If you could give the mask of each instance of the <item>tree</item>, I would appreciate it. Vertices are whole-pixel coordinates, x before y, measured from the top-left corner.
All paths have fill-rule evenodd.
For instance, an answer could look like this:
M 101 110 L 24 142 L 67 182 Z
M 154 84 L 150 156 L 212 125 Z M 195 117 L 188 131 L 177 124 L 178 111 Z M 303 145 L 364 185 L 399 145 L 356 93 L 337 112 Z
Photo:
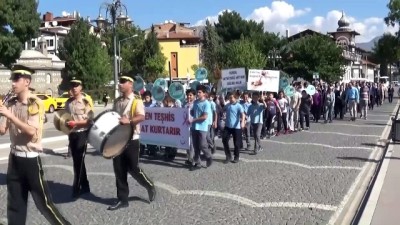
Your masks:
M 82 18 L 72 26 L 70 31 L 64 40 L 62 45 L 59 50 L 60 54 L 60 58 L 66 61 L 66 74 L 63 78 L 63 82 L 60 88 L 62 89 L 66 89 L 65 83 L 72 77 L 76 77 L 82 80 L 86 89 L 93 90 L 109 82 L 112 78 L 112 72 L 111 59 L 107 53 L 107 49 L 102 47 L 100 39 L 94 35 L 89 33 L 89 25 Z
M 374 55 L 378 62 L 381 64 L 380 69 L 380 74 L 384 74 L 387 75 L 387 69 L 388 65 L 392 65 L 398 61 L 399 57 L 399 46 L 400 42 L 397 37 L 389 33 L 385 33 L 374 45 L 373 50 Z M 392 80 L 392 74 L 390 70 L 389 74 L 390 76 L 390 83 Z
M 225 62 L 224 63 L 225 67 L 230 68 L 244 67 L 250 69 L 255 69 L 259 68 L 262 69 L 266 64 L 267 60 L 265 56 L 257 49 L 254 43 L 247 39 L 242 36 L 240 40 L 236 40 L 228 44 L 227 45 L 224 54 L 224 58 Z
M 16 1 L 14 0 L 0 0 L 0 63 L 1 63 L 8 67 L 18 59 L 22 50 L 23 43 L 38 35 L 37 34 L 40 26 L 40 18 L 37 12 L 37 4 L 35 0 Z
M 165 75 L 166 70 L 165 72 L 166 57 L 162 54 L 160 45 L 157 38 L 157 34 L 155 32 L 153 25 L 150 32 L 147 36 L 141 49 L 138 55 L 139 64 L 142 68 L 144 79 L 148 81 L 153 81 L 161 75 Z
M 244 38 L 251 37 L 252 39 L 261 35 L 264 33 L 263 23 L 258 23 L 252 20 L 247 20 L 243 19 L 239 13 L 234 11 L 230 12 L 225 10 L 221 15 L 218 16 L 218 23 L 215 23 L 215 28 L 217 33 L 221 38 L 224 43 L 228 43 L 235 40 L 239 40 L 243 34 Z
M 207 19 L 205 29 L 203 30 L 202 51 L 202 56 L 203 62 L 206 68 L 209 72 L 209 80 L 211 83 L 214 79 L 214 71 L 221 66 L 222 50 L 222 45 L 221 40 L 216 31 L 214 25 L 213 27 Z
M 296 78 L 301 77 L 307 80 L 311 80 L 313 72 L 318 72 L 321 79 L 331 83 L 340 79 L 344 72 L 345 61 L 342 55 L 342 49 L 336 45 L 336 44 L 329 36 L 313 35 L 303 37 L 288 44 L 290 49 L 290 57 L 285 58 L 282 62 L 283 64 L 283 70 Z
M 388 16 L 384 19 L 387 25 L 394 26 L 397 24 L 400 25 L 400 0 L 390 0 L 387 6 L 389 10 Z

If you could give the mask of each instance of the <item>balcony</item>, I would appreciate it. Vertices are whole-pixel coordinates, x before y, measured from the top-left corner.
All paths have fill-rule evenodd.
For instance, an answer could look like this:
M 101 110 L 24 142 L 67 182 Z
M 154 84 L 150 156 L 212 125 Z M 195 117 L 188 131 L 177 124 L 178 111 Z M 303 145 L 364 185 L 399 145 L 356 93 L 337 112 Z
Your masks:
M 346 60 L 350 60 L 352 61 L 359 62 L 361 59 L 361 54 L 357 54 L 357 53 L 346 50 L 343 50 L 342 55 Z

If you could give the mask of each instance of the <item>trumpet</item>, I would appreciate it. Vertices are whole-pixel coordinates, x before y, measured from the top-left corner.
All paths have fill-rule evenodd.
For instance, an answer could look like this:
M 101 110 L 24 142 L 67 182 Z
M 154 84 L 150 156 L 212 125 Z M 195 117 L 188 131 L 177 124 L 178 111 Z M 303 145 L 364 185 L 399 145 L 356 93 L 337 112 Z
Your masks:
M 14 94 L 12 89 L 10 90 L 9 90 L 7 94 L 3 96 L 5 97 L 2 98 L 2 101 L 0 102 L 0 106 L 2 106 L 8 102 L 13 95 Z

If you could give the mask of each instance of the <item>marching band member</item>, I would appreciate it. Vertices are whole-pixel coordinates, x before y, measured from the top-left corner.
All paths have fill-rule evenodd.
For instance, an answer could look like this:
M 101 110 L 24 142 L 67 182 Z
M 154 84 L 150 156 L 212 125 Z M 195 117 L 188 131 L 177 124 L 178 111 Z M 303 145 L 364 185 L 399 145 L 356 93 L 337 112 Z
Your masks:
M 194 150 L 194 164 L 190 168 L 190 172 L 201 168 L 200 153 L 203 152 L 206 158 L 207 167 L 211 167 L 213 160 L 212 155 L 210 149 L 208 148 L 207 135 L 209 127 L 209 123 L 207 120 L 208 116 L 213 116 L 208 114 L 211 110 L 210 109 L 211 107 L 209 102 L 206 98 L 206 87 L 203 85 L 199 85 L 197 88 L 197 98 L 194 102 L 190 113 L 192 117 L 190 120 L 191 124 L 191 129 L 193 146 Z
M 31 77 L 34 72 L 28 68 L 19 65 L 14 67 L 11 76 L 12 84 L 12 88 L 16 97 L 11 98 L 6 105 L 1 104 L 0 109 L 0 113 L 2 116 L 0 120 L 0 134 L 3 135 L 9 130 L 11 145 L 11 149 L 9 159 L 7 177 L 7 188 L 8 196 L 7 209 L 8 225 L 20 225 L 26 223 L 27 212 L 28 192 L 30 192 L 37 207 L 44 217 L 52 224 L 70 224 L 60 213 L 53 203 L 44 177 L 44 172 L 39 154 L 43 151 L 41 140 L 43 128 L 44 110 L 44 106 L 41 100 L 34 95 L 30 93 L 29 88 L 31 81 Z
M 90 191 L 89 182 L 87 176 L 85 163 L 84 161 L 87 148 L 88 138 L 89 115 L 92 111 L 92 107 L 88 100 L 82 95 L 82 81 L 74 78 L 70 82 L 70 91 L 71 97 L 66 101 L 65 106 L 65 110 L 70 113 L 73 120 L 67 122 L 67 126 L 71 128 L 71 132 L 68 136 L 69 142 L 69 148 L 71 152 L 73 161 L 74 174 L 74 178 L 72 190 L 72 197 L 75 198 L 79 197 L 79 195 L 91 192 Z
M 116 210 L 120 208 L 124 208 L 129 206 L 128 200 L 129 190 L 127 178 L 128 172 L 138 183 L 146 188 L 148 192 L 150 202 L 154 201 L 156 194 L 156 190 L 153 183 L 145 174 L 139 166 L 139 158 L 140 144 L 139 140 L 140 136 L 140 127 L 139 123 L 145 120 L 145 112 L 143 102 L 140 98 L 140 96 L 135 95 L 132 90 L 133 90 L 134 76 L 122 75 L 119 79 L 119 87 L 122 94 L 123 95 L 115 99 L 113 110 L 117 112 L 121 115 L 120 123 L 124 125 L 131 125 L 134 132 L 132 140 L 130 140 L 122 154 L 114 158 L 113 159 L 113 165 L 116 178 L 117 196 L 118 200 L 115 204 L 108 207 L 108 210 Z
M 232 159 L 231 153 L 229 148 L 229 144 L 230 136 L 233 135 L 234 149 L 234 158 L 233 163 L 238 163 L 239 161 L 240 147 L 242 143 L 242 130 L 245 126 L 245 115 L 244 110 L 242 106 L 238 101 L 238 95 L 231 93 L 228 94 L 229 102 L 224 109 L 226 112 L 226 120 L 225 127 L 223 133 L 222 141 L 226 157 L 225 164 L 229 163 Z

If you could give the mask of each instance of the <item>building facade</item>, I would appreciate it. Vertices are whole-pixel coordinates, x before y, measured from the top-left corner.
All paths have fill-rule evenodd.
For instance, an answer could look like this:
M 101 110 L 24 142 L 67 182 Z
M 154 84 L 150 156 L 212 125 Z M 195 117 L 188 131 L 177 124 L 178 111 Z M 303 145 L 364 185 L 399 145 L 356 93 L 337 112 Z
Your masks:
M 328 36 L 339 46 L 343 49 L 342 54 L 346 62 L 343 66 L 345 71 L 342 75 L 342 81 L 347 83 L 351 80 L 356 79 L 366 79 L 370 81 L 376 81 L 378 74 L 377 64 L 374 63 L 369 60 L 371 53 L 364 50 L 356 46 L 356 36 L 361 35 L 350 27 L 350 22 L 342 11 L 342 16 L 338 22 L 338 27 L 336 31 L 332 32 L 328 32 Z M 327 35 L 308 29 L 306 30 L 287 38 L 290 41 L 292 41 L 307 35 Z
M 65 67 L 65 61 L 60 60 L 57 56 L 52 54 L 48 54 L 47 47 L 47 42 L 45 38 L 38 39 L 38 48 L 41 51 L 33 50 L 22 50 L 20 57 L 15 64 L 20 64 L 28 67 L 36 71 L 35 72 L 32 77 L 32 82 L 31 87 L 35 89 L 34 93 L 44 93 L 53 96 L 59 96 L 59 86 L 62 80 L 62 71 Z M 4 93 L 11 88 L 11 82 L 10 80 L 11 72 L 8 68 L 0 66 L 0 88 Z
M 200 42 L 200 37 L 196 34 L 194 29 L 185 26 L 185 23 L 175 23 L 171 21 L 166 21 L 165 23 L 161 24 L 154 25 L 155 32 L 157 33 L 157 37 L 160 44 L 163 55 L 167 58 L 165 66 L 165 70 L 167 71 L 171 70 L 171 77 L 181 79 L 194 78 L 195 71 L 192 69 L 194 65 L 198 66 L 200 63 L 200 55 L 201 51 Z M 145 33 L 149 33 L 152 29 L 148 29 Z

